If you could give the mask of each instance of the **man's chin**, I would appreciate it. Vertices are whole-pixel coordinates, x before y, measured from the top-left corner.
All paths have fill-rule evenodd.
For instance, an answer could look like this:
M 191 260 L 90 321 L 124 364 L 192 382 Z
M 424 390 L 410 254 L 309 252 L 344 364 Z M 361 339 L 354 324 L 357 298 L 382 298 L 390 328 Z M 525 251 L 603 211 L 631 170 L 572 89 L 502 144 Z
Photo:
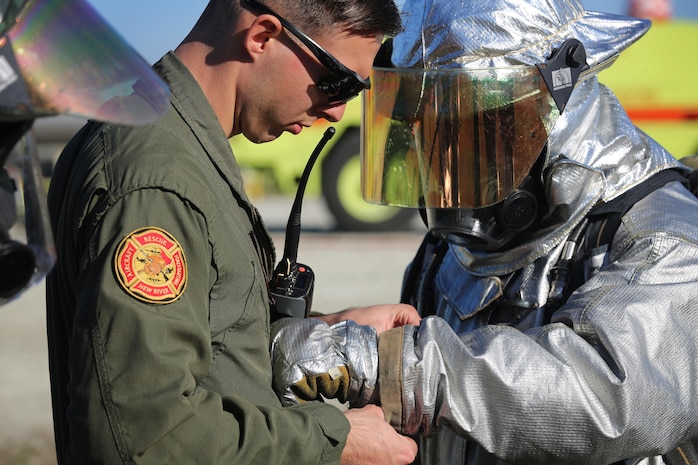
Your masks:
M 289 127 L 283 128 L 277 131 L 275 130 L 270 130 L 264 134 L 244 135 L 247 139 L 254 143 L 261 143 L 270 142 L 275 140 L 280 137 L 287 132 L 294 135 L 300 133 L 303 126 L 297 125 L 299 127 L 287 128 Z
M 263 135 L 259 135 L 253 138 L 252 137 L 248 137 L 246 136 L 247 139 L 254 143 L 259 144 L 273 141 L 279 137 L 279 135 L 269 134 L 265 134 Z

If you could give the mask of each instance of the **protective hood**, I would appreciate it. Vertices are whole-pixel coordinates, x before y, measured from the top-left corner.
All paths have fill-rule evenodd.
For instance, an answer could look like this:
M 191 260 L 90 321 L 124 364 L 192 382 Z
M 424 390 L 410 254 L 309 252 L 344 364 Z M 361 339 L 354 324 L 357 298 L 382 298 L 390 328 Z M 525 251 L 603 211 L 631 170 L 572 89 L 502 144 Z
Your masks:
M 435 166 L 431 160 L 434 154 L 461 161 L 461 157 L 451 157 L 453 144 L 425 155 L 419 148 L 427 119 L 420 120 L 420 126 L 384 121 L 405 112 L 399 106 L 415 106 L 381 83 L 384 74 L 395 82 L 419 71 L 428 78 L 432 75 L 465 72 L 471 77 L 487 69 L 500 84 L 507 69 L 530 69 L 548 60 L 562 44 L 574 38 L 584 45 L 586 66 L 561 113 L 556 115 L 547 98 L 536 98 L 542 125 L 527 125 L 544 129 L 545 148 L 542 175 L 545 203 L 538 229 L 514 246 L 503 251 L 483 254 L 460 248 L 461 259 L 474 273 L 501 274 L 517 269 L 554 249 L 596 202 L 611 199 L 662 169 L 681 165 L 658 144 L 635 127 L 611 91 L 598 82 L 596 74 L 614 61 L 617 56 L 650 28 L 650 21 L 609 14 L 585 11 L 577 0 L 493 0 L 485 3 L 454 0 L 407 0 L 401 12 L 405 29 L 392 40 L 391 65 L 374 68 L 372 89 L 366 92 L 363 133 L 363 187 L 366 200 L 390 204 L 391 197 L 403 199 L 411 193 L 413 203 L 428 198 L 434 184 L 424 184 L 425 172 L 418 166 Z M 460 105 L 443 104 L 447 91 L 437 95 L 433 87 L 424 84 L 422 95 L 432 95 L 441 99 L 438 108 L 461 109 Z M 492 157 L 497 172 L 502 172 L 503 161 L 523 159 L 518 151 L 510 157 Z M 479 156 L 483 160 L 498 152 L 479 147 Z M 504 138 L 501 130 L 489 131 L 495 140 Z M 537 154 L 528 151 L 525 162 L 531 165 Z M 451 125 L 451 134 L 460 134 L 461 125 Z M 494 129 L 506 118 L 482 119 L 494 122 Z M 386 129 L 371 137 L 371 131 L 381 125 Z M 541 137 L 540 133 L 527 129 L 522 134 Z M 461 179 L 477 179 L 473 174 L 461 174 Z M 521 111 L 513 107 L 513 121 Z M 467 136 L 452 139 L 460 144 Z M 464 208 L 460 203 L 451 207 Z
M 392 60 L 395 67 L 428 69 L 451 67 L 485 68 L 518 65 L 533 65 L 545 61 L 550 55 L 551 51 L 567 39 L 574 38 L 583 43 L 586 50 L 588 66 L 593 70 L 613 60 L 617 55 L 643 35 L 650 28 L 650 21 L 585 10 L 578 0 L 495 0 L 484 2 L 475 2 L 468 0 L 406 0 L 401 13 L 405 29 L 394 39 Z
M 375 66 L 372 74 L 373 88 L 365 93 L 363 198 L 371 202 L 398 206 L 436 208 L 482 208 L 504 201 L 526 178 L 546 145 L 555 123 L 579 80 L 587 79 L 602 67 L 611 63 L 620 52 L 649 29 L 649 21 L 586 11 L 574 0 L 537 0 L 529 1 L 497 0 L 485 2 L 407 0 L 402 11 L 406 28 L 392 40 L 391 64 Z

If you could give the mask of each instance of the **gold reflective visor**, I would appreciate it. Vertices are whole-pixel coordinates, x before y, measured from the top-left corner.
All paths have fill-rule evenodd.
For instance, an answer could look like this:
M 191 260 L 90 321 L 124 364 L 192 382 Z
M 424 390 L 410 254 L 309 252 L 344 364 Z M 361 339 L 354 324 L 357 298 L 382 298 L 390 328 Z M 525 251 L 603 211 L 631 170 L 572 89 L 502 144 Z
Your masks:
M 395 206 L 438 208 L 475 208 L 490 205 L 502 200 L 519 185 L 529 172 L 543 149 L 559 112 L 542 76 L 535 65 L 503 68 L 473 69 L 464 68 L 431 70 L 386 68 L 374 68 L 371 76 L 372 88 L 364 92 L 364 106 L 362 130 L 362 190 L 364 198 L 369 202 Z

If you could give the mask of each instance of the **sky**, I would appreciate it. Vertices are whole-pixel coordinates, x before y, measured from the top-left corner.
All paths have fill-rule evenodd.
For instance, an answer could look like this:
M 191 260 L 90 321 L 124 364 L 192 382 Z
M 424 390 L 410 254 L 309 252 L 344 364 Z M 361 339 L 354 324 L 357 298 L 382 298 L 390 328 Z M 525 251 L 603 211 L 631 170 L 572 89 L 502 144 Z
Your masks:
M 157 61 L 163 54 L 177 46 L 195 23 L 207 3 L 207 0 L 88 0 L 97 11 L 150 63 Z M 626 14 L 629 0 L 581 0 L 586 9 L 618 14 Z M 698 0 L 673 0 L 674 17 L 698 19 Z

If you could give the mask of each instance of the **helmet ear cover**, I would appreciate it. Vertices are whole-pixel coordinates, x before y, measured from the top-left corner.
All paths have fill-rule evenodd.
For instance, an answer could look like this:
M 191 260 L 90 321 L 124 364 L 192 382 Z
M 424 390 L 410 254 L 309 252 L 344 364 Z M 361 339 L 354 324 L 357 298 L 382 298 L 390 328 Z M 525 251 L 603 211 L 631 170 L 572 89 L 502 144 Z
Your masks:
M 485 207 L 455 209 L 426 209 L 426 222 L 432 233 L 453 244 L 480 251 L 497 251 L 521 242 L 530 236 L 545 210 L 546 204 L 543 181 L 543 170 L 547 151 L 544 149 L 531 170 L 518 187 L 499 202 Z
M 562 113 L 583 71 L 588 68 L 586 61 L 586 51 L 583 44 L 578 39 L 568 39 L 557 49 L 553 51 L 552 55 L 546 62 L 537 64 L 539 70 L 557 106 L 560 113 Z

